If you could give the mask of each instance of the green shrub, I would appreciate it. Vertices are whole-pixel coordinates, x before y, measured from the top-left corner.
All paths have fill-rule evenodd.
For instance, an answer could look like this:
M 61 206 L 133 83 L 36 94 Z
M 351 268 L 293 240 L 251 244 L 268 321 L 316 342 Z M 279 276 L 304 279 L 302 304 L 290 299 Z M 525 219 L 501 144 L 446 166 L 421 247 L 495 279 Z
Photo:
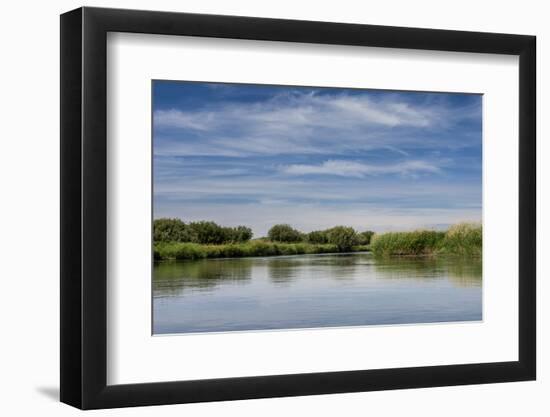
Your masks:
M 211 221 L 199 221 L 186 224 L 179 219 L 162 218 L 154 220 L 153 225 L 153 238 L 154 242 L 185 242 L 205 244 L 240 243 L 249 241 L 253 235 L 252 230 L 248 227 L 244 226 L 230 227 L 223 227 Z
M 445 254 L 471 256 L 482 256 L 482 226 L 478 224 L 462 223 L 452 226 L 445 232 L 429 230 L 419 230 L 408 232 L 393 232 L 378 234 L 368 231 L 357 234 L 352 227 L 339 226 L 323 231 L 314 231 L 305 235 L 287 225 L 276 225 L 269 230 L 269 240 L 264 238 L 251 240 L 252 234 L 251 229 L 241 226 L 234 228 L 222 227 L 213 222 L 195 222 L 187 225 L 178 219 L 159 219 L 154 222 L 154 241 L 153 256 L 155 260 L 174 259 L 189 259 L 291 255 L 371 250 L 376 256 Z M 193 239 L 193 241 L 177 240 L 168 241 L 165 239 Z
M 326 232 L 327 231 L 312 231 L 306 235 L 306 238 L 307 242 L 314 244 L 324 244 L 328 243 L 328 236 Z
M 233 242 L 245 242 L 249 241 L 252 237 L 253 236 L 252 229 L 248 227 L 244 226 L 238 226 L 234 228 L 228 228 L 226 229 L 230 229 L 227 233 L 229 238 Z
M 337 226 L 327 231 L 328 238 L 328 242 L 332 244 L 337 246 L 339 251 L 347 251 L 351 250 L 354 246 L 358 244 L 357 234 L 354 229 L 350 227 L 341 226 Z
M 197 242 L 197 236 L 195 231 L 178 218 L 161 218 L 159 219 L 155 219 L 153 223 L 153 240 L 156 242 Z
M 197 239 L 197 243 L 206 244 L 220 244 L 229 241 L 228 230 L 211 221 L 199 221 L 197 222 L 190 222 L 189 227 L 196 233 Z
M 374 232 L 369 230 L 359 233 L 358 234 L 358 245 L 369 245 L 374 234 Z
M 289 243 L 298 242 L 304 239 L 302 233 L 287 224 L 279 224 L 272 227 L 268 232 L 268 237 L 270 241 L 277 242 L 284 242 Z

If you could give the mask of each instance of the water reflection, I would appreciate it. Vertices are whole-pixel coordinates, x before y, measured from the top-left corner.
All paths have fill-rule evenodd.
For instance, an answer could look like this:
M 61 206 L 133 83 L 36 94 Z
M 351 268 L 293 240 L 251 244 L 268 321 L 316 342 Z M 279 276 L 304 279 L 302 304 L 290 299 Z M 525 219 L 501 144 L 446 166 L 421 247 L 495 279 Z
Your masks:
M 205 290 L 215 288 L 221 283 L 227 282 L 236 284 L 245 282 L 251 279 L 252 267 L 253 263 L 251 259 L 227 259 L 219 260 L 207 260 L 189 261 L 181 262 L 171 261 L 155 263 L 153 274 L 153 292 L 154 296 L 162 296 L 179 295 L 182 291 Z
M 355 253 L 256 258 L 220 259 L 156 263 L 153 272 L 153 319 L 154 333 L 171 333 L 326 327 L 380 324 L 422 323 L 481 320 L 482 259 L 440 258 L 436 257 L 376 259 L 369 253 Z
M 439 257 L 428 257 L 401 257 L 376 259 L 374 265 L 381 278 L 402 280 L 406 279 L 424 281 L 449 279 L 454 284 L 458 286 L 481 286 L 482 280 L 482 263 L 481 258 Z
M 355 280 L 356 268 L 360 263 L 358 254 L 322 254 L 320 255 L 308 255 L 281 257 L 267 258 L 263 259 L 267 268 L 268 274 L 270 281 L 277 285 L 287 285 L 298 279 L 313 276 L 319 278 L 327 278 L 335 280 Z
M 289 285 L 293 281 L 299 277 L 300 266 L 303 262 L 303 261 L 289 257 L 284 257 L 282 258 L 275 258 L 267 260 L 266 261 L 270 281 L 279 286 Z
M 154 267 L 154 296 L 179 295 L 186 291 L 192 291 L 213 289 L 224 283 L 229 285 L 244 284 L 252 279 L 253 271 L 266 269 L 270 282 L 278 286 L 289 285 L 302 278 L 330 279 L 340 281 L 364 279 L 373 276 L 378 279 L 429 281 L 446 279 L 458 286 L 482 286 L 482 258 L 436 257 L 402 257 L 377 259 L 368 253 L 356 254 L 309 255 L 263 258 L 243 258 L 188 261 L 169 261 L 156 263 Z

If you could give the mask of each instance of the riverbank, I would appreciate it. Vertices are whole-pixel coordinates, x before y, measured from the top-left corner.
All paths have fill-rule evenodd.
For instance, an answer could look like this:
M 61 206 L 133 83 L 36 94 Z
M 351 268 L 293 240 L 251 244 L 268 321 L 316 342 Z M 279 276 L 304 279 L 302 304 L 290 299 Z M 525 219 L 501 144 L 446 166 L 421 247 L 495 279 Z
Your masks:
M 408 232 L 392 232 L 374 235 L 370 245 L 371 250 L 375 256 L 407 256 L 440 255 L 473 256 L 479 257 L 482 253 L 482 226 L 478 224 L 462 223 L 452 226 L 446 231 L 420 230 Z
M 338 246 L 334 244 L 315 244 L 302 242 L 298 243 L 284 243 L 261 240 L 254 240 L 244 243 L 237 243 L 210 245 L 182 242 L 155 242 L 154 247 L 154 260 L 186 260 L 214 258 L 264 257 L 269 256 L 312 254 L 335 253 L 340 252 Z M 367 245 L 356 245 L 348 251 L 352 252 L 356 252 L 369 250 Z
M 159 220 L 160 224 L 155 230 L 155 237 L 167 239 L 194 239 L 199 241 L 186 241 L 154 240 L 154 260 L 187 260 L 213 258 L 259 257 L 289 255 L 338 253 L 347 252 L 371 251 L 376 256 L 429 256 L 442 255 L 480 257 L 482 253 L 482 228 L 481 224 L 461 223 L 451 226 L 447 231 L 419 230 L 404 232 L 391 232 L 376 234 L 369 232 L 358 233 L 350 227 L 339 226 L 322 231 L 316 231 L 305 234 L 293 229 L 287 225 L 278 225 L 269 230 L 270 237 L 250 240 L 251 233 L 246 234 L 250 229 L 243 226 L 235 228 L 224 228 L 210 222 L 192 223 L 188 226 L 178 220 Z M 211 241 L 216 231 L 220 231 L 235 239 L 238 233 L 248 240 L 224 242 L 220 237 L 215 244 Z M 191 228 L 191 230 L 179 230 L 178 227 Z

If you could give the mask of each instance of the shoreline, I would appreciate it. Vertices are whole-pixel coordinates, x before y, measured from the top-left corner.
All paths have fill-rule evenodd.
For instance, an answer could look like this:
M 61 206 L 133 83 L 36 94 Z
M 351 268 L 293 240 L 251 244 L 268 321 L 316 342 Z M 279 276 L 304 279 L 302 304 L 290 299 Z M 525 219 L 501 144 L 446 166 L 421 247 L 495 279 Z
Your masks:
M 177 259 L 173 258 L 167 259 L 154 259 L 153 262 L 154 264 L 158 263 L 171 262 L 185 261 L 216 260 L 244 259 L 272 258 L 291 258 L 301 256 L 341 256 L 361 254 L 370 254 L 375 255 L 369 250 L 365 250 L 361 249 L 356 251 L 336 252 L 330 252 L 308 253 L 295 254 L 283 255 L 264 255 L 236 257 L 218 257 L 191 259 Z
M 356 231 L 349 227 L 339 226 L 323 231 L 311 232 L 307 235 L 293 229 L 287 225 L 274 226 L 270 231 L 269 238 L 252 239 L 248 236 L 240 236 L 250 229 L 243 226 L 226 230 L 212 223 L 204 222 L 192 226 L 205 233 L 191 236 L 184 233 L 186 226 L 180 221 L 168 219 L 164 221 L 168 231 L 158 230 L 159 237 L 172 240 L 153 240 L 153 255 L 155 261 L 168 260 L 185 260 L 227 258 L 267 257 L 312 254 L 338 254 L 371 251 L 375 257 L 426 257 L 453 256 L 482 257 L 482 228 L 480 224 L 463 223 L 455 224 L 445 231 L 425 230 L 418 230 L 403 232 L 389 232 L 370 235 L 362 241 Z M 219 238 L 213 231 L 224 231 L 227 240 L 217 239 L 216 243 L 212 243 L 212 236 Z M 184 227 L 177 234 L 169 227 Z M 189 241 L 192 236 L 196 241 Z
M 154 261 L 183 260 L 214 259 L 234 258 L 269 257 L 316 254 L 338 254 L 364 252 L 370 251 L 368 245 L 357 245 L 352 248 L 346 248 L 339 250 L 338 246 L 333 244 L 316 244 L 300 242 L 296 243 L 287 243 L 264 241 L 257 240 L 244 243 L 235 243 L 215 245 L 208 245 L 192 243 L 170 242 L 155 242 L 153 246 Z

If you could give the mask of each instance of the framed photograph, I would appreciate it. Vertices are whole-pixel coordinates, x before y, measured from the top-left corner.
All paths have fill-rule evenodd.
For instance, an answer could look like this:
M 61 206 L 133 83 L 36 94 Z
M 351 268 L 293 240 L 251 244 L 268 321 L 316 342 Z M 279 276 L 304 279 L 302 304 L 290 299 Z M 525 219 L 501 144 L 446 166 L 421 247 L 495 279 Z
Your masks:
M 61 401 L 82 409 L 104 408 L 533 380 L 536 374 L 536 254 L 535 37 L 531 36 L 242 17 L 94 8 L 85 7 L 61 15 Z

